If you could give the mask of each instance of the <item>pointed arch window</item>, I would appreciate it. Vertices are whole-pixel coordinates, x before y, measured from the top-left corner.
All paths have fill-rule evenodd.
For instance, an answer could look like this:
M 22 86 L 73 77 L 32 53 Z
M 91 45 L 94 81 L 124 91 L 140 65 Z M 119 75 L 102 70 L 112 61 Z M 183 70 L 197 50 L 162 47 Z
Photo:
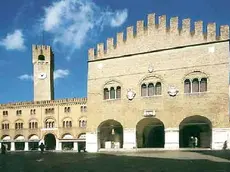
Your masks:
M 200 82 L 200 92 L 206 92 L 207 90 L 207 78 L 202 78 Z
M 109 89 L 108 88 L 104 88 L 104 100 L 110 99 L 109 98 Z
M 144 96 L 142 97 L 147 96 L 147 88 L 146 84 L 142 84 L 141 87 L 141 96 Z
M 6 121 L 2 123 L 2 130 L 8 130 L 9 128 L 9 123 L 10 122 Z
M 114 87 L 111 87 L 110 90 L 110 99 L 115 99 L 115 91 Z
M 196 92 L 194 93 L 199 92 L 199 81 L 196 77 L 194 80 L 193 78 L 192 85 L 192 92 Z
M 19 129 L 23 129 L 23 123 L 21 122 L 16 122 L 15 124 L 15 128 L 16 130 Z
M 191 93 L 191 83 L 189 79 L 186 79 L 184 82 L 184 93 Z
M 157 95 L 161 95 L 162 93 L 162 87 L 160 82 L 157 82 L 155 88 L 155 94 Z
M 148 86 L 148 96 L 153 96 L 154 94 L 154 84 L 153 83 L 149 83 Z
M 116 89 L 116 98 L 119 99 L 121 98 L 121 87 L 119 85 Z

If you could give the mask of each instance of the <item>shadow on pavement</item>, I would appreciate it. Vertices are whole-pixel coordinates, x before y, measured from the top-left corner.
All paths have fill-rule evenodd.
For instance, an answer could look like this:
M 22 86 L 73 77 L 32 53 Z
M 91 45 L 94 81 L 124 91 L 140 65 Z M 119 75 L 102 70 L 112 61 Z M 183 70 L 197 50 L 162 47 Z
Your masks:
M 170 159 L 154 158 L 142 157 L 120 156 L 100 154 L 76 153 L 46 153 L 42 154 L 38 153 L 12 153 L 14 154 L 0 155 L 0 171 L 3 172 L 69 172 L 124 172 L 133 172 L 137 171 L 148 172 L 229 172 L 230 167 L 230 163 L 218 162 L 214 162 L 206 160 L 180 160 Z
M 205 151 L 190 151 L 193 152 L 200 153 L 205 155 L 209 155 L 217 157 L 226 159 L 230 160 L 230 150 L 209 150 Z

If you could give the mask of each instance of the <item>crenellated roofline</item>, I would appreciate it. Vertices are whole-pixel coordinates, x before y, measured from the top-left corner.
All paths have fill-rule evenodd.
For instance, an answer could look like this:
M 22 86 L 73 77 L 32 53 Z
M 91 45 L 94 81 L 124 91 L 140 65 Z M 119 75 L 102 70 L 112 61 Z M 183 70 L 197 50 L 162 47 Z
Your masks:
M 186 46 L 190 45 L 221 41 L 225 40 L 229 40 L 229 25 L 224 25 L 220 26 L 218 34 L 217 33 L 216 23 L 210 23 L 206 26 L 207 32 L 204 31 L 204 26 L 203 21 L 196 21 L 193 23 L 191 23 L 191 19 L 187 18 L 182 20 L 182 26 L 183 27 L 179 28 L 179 17 L 174 17 L 170 18 L 169 26 L 167 26 L 166 15 L 159 16 L 157 21 L 156 14 L 149 14 L 147 18 L 147 23 L 146 26 L 143 20 L 137 21 L 136 28 L 132 26 L 127 27 L 125 35 L 124 32 L 117 33 L 116 40 L 115 42 L 113 38 L 108 38 L 106 42 L 106 48 L 104 43 L 98 43 L 96 49 L 92 48 L 88 49 L 88 60 L 92 61 L 100 59 L 122 56 L 129 54 L 134 54 L 144 52 L 152 51 L 162 49 L 167 49 L 175 47 Z M 194 26 L 194 30 L 191 30 L 191 24 L 195 25 Z

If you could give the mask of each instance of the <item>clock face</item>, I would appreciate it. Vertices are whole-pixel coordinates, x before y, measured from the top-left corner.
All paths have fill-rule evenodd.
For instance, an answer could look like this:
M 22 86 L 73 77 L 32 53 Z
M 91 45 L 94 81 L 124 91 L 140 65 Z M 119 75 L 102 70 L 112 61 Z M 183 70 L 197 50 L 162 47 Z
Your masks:
M 45 79 L 47 77 L 46 73 L 40 73 L 38 76 L 39 79 Z

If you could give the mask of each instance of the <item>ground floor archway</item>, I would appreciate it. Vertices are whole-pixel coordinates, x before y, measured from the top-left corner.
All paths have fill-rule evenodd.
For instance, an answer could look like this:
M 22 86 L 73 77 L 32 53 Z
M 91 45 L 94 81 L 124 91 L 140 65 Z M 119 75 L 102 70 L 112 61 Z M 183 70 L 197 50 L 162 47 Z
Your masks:
M 208 118 L 201 116 L 192 116 L 186 118 L 180 123 L 179 130 L 179 142 L 180 148 L 198 147 L 199 148 L 211 148 L 212 136 L 212 126 L 211 122 Z
M 55 150 L 56 146 L 56 139 L 54 135 L 50 133 L 48 134 L 46 134 L 44 138 L 46 150 Z
M 4 144 L 5 145 L 7 150 L 10 151 L 11 149 L 11 137 L 8 135 L 3 135 L 1 139 L 2 143 L 1 141 L 2 146 Z
M 98 140 L 99 148 L 123 148 L 123 128 L 121 124 L 117 121 L 110 119 L 112 120 L 107 120 L 101 123 L 98 127 Z
M 21 135 L 17 135 L 19 136 L 16 136 L 14 142 L 15 140 L 15 150 L 24 150 L 25 148 L 25 137 Z
M 145 118 L 143 119 L 137 123 L 136 128 L 136 138 L 137 148 L 164 148 L 165 140 L 165 135 L 164 126 L 163 122 L 156 118 Z
M 34 134 L 34 135 L 29 136 L 28 140 L 29 140 L 28 144 L 29 148 L 29 150 L 38 150 L 39 146 L 39 137 L 38 136 Z
M 62 150 L 73 150 L 74 146 L 74 141 L 73 143 L 74 137 L 69 133 L 67 133 L 63 135 L 62 138 L 61 142 L 62 144 Z

